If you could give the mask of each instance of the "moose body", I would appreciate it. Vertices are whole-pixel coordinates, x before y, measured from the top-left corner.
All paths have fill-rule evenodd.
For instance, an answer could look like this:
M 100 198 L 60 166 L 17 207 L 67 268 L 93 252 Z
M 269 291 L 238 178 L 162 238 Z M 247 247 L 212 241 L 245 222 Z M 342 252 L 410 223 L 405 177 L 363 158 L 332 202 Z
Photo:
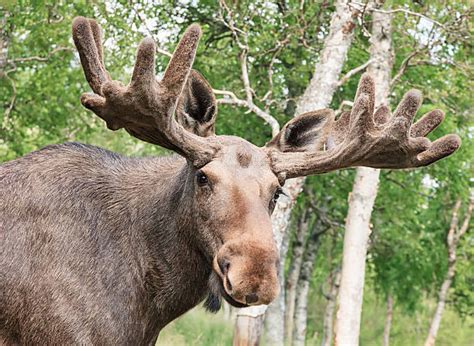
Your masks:
M 209 84 L 199 73 L 191 69 L 200 33 L 198 25 L 188 28 L 174 53 L 161 81 L 156 80 L 154 66 L 155 43 L 145 38 L 139 46 L 131 83 L 127 86 L 112 80 L 104 67 L 100 28 L 94 20 L 78 17 L 73 22 L 73 36 L 87 80 L 94 93 L 81 95 L 82 104 L 103 119 L 111 130 L 123 128 L 134 137 L 174 151 L 180 155 L 161 158 L 126 158 L 99 148 L 74 143 L 50 146 L 0 166 L 0 344 L 152 344 L 165 325 L 206 298 L 205 306 L 213 312 L 219 309 L 222 298 L 236 307 L 271 303 L 278 293 L 278 251 L 273 237 L 270 217 L 286 179 L 351 167 L 406 168 L 425 166 L 453 153 L 461 145 L 457 135 L 447 135 L 431 143 L 425 136 L 442 122 L 444 115 L 440 110 L 431 111 L 412 125 L 413 119 L 422 101 L 419 91 L 408 91 L 393 115 L 385 105 L 374 110 L 374 82 L 370 76 L 362 75 L 351 112 L 345 112 L 335 121 L 333 111 L 327 109 L 301 114 L 289 121 L 272 140 L 260 148 L 239 137 L 215 135 L 216 101 Z
M 172 320 L 197 304 L 207 295 L 212 259 L 205 256 L 199 249 L 192 203 L 186 182 L 189 178 L 186 161 L 178 157 L 169 157 L 149 159 L 131 159 L 94 147 L 71 143 L 47 147 L 0 167 L 0 337 L 14 343 L 39 344 L 47 340 L 54 344 L 72 343 L 77 344 L 142 344 L 153 343 L 162 327 Z

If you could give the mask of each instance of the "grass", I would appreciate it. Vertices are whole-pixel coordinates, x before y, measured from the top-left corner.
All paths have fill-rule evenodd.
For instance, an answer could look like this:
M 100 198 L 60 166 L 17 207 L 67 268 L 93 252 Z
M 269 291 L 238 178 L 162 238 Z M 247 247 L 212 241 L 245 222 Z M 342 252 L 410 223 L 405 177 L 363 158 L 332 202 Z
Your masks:
M 202 308 L 198 307 L 190 311 L 171 323 L 162 330 L 158 339 L 157 345 L 187 346 L 202 345 L 213 345 L 211 346 L 232 345 L 233 324 L 225 319 L 222 311 L 217 314 L 213 314 L 206 312 Z
M 232 345 L 233 323 L 225 319 L 222 311 L 215 315 L 207 312 L 199 307 L 192 310 L 170 324 L 161 332 L 157 345 L 189 346 L 196 345 L 211 346 Z M 435 305 L 435 301 L 428 301 L 412 314 L 401 311 L 395 307 L 394 311 L 390 342 L 390 346 L 408 346 L 423 345 Z M 436 346 L 474 346 L 474 316 L 463 319 L 448 307 L 445 311 L 436 342 Z M 385 304 L 376 298 L 374 293 L 365 291 L 364 306 L 362 319 L 360 343 L 361 346 L 378 346 L 382 344 L 385 312 Z M 320 345 L 321 341 L 322 314 L 324 307 L 318 299 L 312 299 L 311 306 L 315 307 L 309 311 L 309 322 L 307 340 L 307 345 Z

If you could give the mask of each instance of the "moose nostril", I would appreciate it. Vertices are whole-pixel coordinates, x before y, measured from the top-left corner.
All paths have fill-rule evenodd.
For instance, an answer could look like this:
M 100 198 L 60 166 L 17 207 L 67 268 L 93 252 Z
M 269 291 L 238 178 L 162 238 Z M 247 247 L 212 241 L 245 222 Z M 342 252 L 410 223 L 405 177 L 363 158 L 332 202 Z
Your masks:
M 257 302 L 258 300 L 258 295 L 254 293 L 252 293 L 247 295 L 246 294 L 245 299 L 247 304 L 251 304 Z
M 225 275 L 226 275 L 230 267 L 230 262 L 226 259 L 222 259 L 218 261 L 218 265 L 220 269 L 222 274 Z

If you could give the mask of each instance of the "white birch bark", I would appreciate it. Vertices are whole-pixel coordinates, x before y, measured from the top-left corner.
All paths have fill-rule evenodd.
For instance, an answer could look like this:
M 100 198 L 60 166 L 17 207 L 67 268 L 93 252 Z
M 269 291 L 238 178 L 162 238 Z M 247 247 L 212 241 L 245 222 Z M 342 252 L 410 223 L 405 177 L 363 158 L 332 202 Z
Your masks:
M 357 169 L 353 190 L 350 196 L 348 213 L 346 221 L 343 251 L 343 259 L 336 325 L 335 345 L 358 345 L 365 273 L 365 264 L 367 252 L 367 248 L 370 232 L 370 219 L 377 192 L 379 177 L 379 171 L 375 169 L 362 167 Z M 390 82 L 390 77 L 393 60 L 391 42 L 391 14 L 374 11 L 372 15 L 373 20 L 370 53 L 372 62 L 368 69 L 375 81 L 376 89 L 375 101 L 377 107 L 383 104 L 387 104 Z M 377 2 L 376 7 L 381 6 L 382 2 Z
M 284 323 L 285 327 L 285 343 L 290 345 L 293 331 L 293 322 L 295 307 L 296 291 L 298 280 L 303 259 L 305 240 L 308 231 L 309 219 L 307 210 L 301 217 L 296 228 L 294 243 L 292 247 L 292 258 L 285 285 L 285 309 L 284 311 L 285 319 Z
M 348 4 L 348 0 L 335 0 L 335 10 L 332 16 L 329 33 L 326 39 L 318 62 L 315 68 L 315 72 L 306 90 L 298 102 L 296 114 L 328 107 L 337 88 L 340 73 L 347 57 L 347 53 L 351 44 L 353 35 L 353 29 L 355 25 L 355 16 Z M 273 215 L 273 229 L 276 234 L 282 234 L 286 231 L 290 216 L 292 207 L 296 198 L 301 191 L 304 183 L 304 178 L 289 179 L 285 184 L 285 190 L 292 203 L 287 203 L 284 199 L 278 203 Z M 284 344 L 284 290 L 272 305 L 266 317 L 268 343 L 276 346 Z M 286 252 L 281 251 L 283 265 Z M 280 271 L 282 283 L 284 270 L 283 266 Z
M 339 292 L 340 280 L 341 274 L 340 269 L 337 269 L 331 273 L 331 286 L 329 294 L 327 297 L 328 302 L 326 306 L 323 324 L 323 335 L 322 339 L 321 346 L 331 346 L 333 335 L 334 312 L 335 312 L 338 293 Z
M 244 309 L 237 314 L 237 316 L 234 329 L 233 346 L 254 346 L 259 345 L 261 335 L 263 328 L 259 327 L 263 325 L 263 321 L 266 308 L 265 304 Z
M 3 71 L 7 62 L 9 39 L 7 32 L 7 21 L 9 16 L 9 12 L 4 10 L 4 14 L 2 18 L 0 18 L 0 71 Z
M 440 289 L 438 296 L 438 301 L 436 309 L 431 322 L 427 338 L 425 342 L 425 346 L 434 346 L 437 334 L 439 329 L 447 298 L 448 292 L 455 275 L 456 257 L 456 252 L 459 240 L 467 230 L 469 226 L 469 222 L 473 211 L 474 203 L 474 195 L 471 200 L 462 225 L 458 230 L 458 212 L 462 202 L 458 200 L 453 210 L 452 219 L 447 239 L 448 247 L 448 270 L 446 274 L 445 279 Z
M 320 220 L 317 220 L 312 231 L 306 247 L 297 287 L 295 307 L 293 340 L 292 345 L 297 346 L 304 346 L 307 326 L 307 310 L 308 296 L 315 260 L 320 243 L 320 237 L 324 231 L 324 226 Z
M 390 340 L 390 332 L 392 323 L 393 315 L 393 299 L 391 295 L 389 294 L 387 298 L 386 307 L 386 315 L 384 327 L 383 340 L 383 346 L 389 346 Z

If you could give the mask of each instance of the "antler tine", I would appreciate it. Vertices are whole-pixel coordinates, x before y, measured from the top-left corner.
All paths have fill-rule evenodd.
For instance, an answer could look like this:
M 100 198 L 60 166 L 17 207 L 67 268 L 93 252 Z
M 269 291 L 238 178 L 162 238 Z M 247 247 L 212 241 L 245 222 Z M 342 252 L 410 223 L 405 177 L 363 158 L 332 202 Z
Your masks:
M 354 107 L 350 113 L 343 113 L 339 119 L 335 122 L 327 138 L 328 150 L 285 153 L 277 150 L 270 152 L 274 171 L 289 178 L 306 175 L 323 173 L 339 169 L 358 166 L 364 166 L 378 168 L 411 168 L 425 166 L 450 155 L 459 148 L 461 141 L 459 137 L 453 134 L 442 137 L 432 143 L 425 137 L 439 125 L 444 118 L 444 113 L 438 109 L 428 113 L 412 125 L 413 119 L 422 102 L 421 93 L 417 90 L 407 91 L 392 117 L 387 106 L 382 106 L 374 114 L 374 83 L 371 77 L 366 73 L 361 78 L 354 102 Z
M 444 119 L 445 115 L 441 110 L 436 109 L 436 110 L 431 111 L 426 114 L 421 118 L 411 127 L 410 136 L 413 137 L 423 137 L 427 135 L 440 125 Z
M 374 121 L 376 125 L 376 126 L 381 127 L 379 126 L 384 126 L 387 121 L 391 118 L 391 112 L 389 108 L 385 105 L 381 105 L 376 111 L 374 115 Z
M 105 71 L 103 55 L 102 36 L 102 32 L 101 28 L 98 24 L 94 19 L 88 19 L 89 23 L 97 50 L 99 61 L 104 69 Z
M 138 88 L 150 88 L 156 82 L 155 71 L 155 53 L 156 49 L 155 44 L 152 38 L 149 37 L 142 40 L 138 47 L 137 52 L 136 60 L 130 84 L 131 87 Z
M 201 35 L 201 29 L 199 25 L 193 24 L 186 31 L 179 43 L 168 65 L 161 83 L 165 86 L 172 97 L 176 97 L 180 95 L 189 75 L 195 58 L 196 52 Z
M 93 91 L 97 94 L 102 95 L 101 92 L 102 85 L 110 79 L 103 65 L 103 57 L 101 39 L 101 31 L 99 26 L 95 20 L 89 19 L 82 17 L 76 17 L 73 22 L 72 27 L 73 39 L 79 53 L 85 76 Z
M 368 129 L 372 129 L 383 121 L 383 114 L 379 114 L 373 115 L 373 112 L 375 104 L 375 86 L 373 80 L 368 75 L 364 74 L 360 79 L 353 107 L 351 111 L 342 113 L 334 124 L 333 128 L 327 139 L 328 149 L 331 149 L 342 142 L 350 131 L 362 133 Z
M 370 117 L 374 114 L 375 100 L 375 84 L 373 79 L 366 73 L 361 76 L 356 93 L 353 110 L 355 107 L 356 102 L 360 100 L 364 94 L 367 98 L 366 104 L 367 112 L 367 116 Z
M 365 74 L 360 79 L 353 107 L 350 114 L 350 123 L 349 132 L 356 132 L 362 135 L 367 129 L 372 130 L 375 126 L 373 114 L 375 102 L 375 87 L 373 79 L 369 76 Z
M 409 138 L 411 124 L 416 114 L 422 103 L 422 95 L 420 91 L 415 89 L 411 89 L 403 96 L 402 100 L 397 107 L 395 111 L 391 120 L 392 134 L 396 136 L 401 140 Z
M 220 147 L 217 142 L 210 137 L 204 138 L 186 130 L 177 120 L 175 115 L 180 98 L 186 85 L 194 59 L 201 32 L 199 26 L 193 25 L 188 28 L 178 45 L 165 73 L 163 80 L 158 82 L 155 76 L 155 54 L 156 48 L 153 39 L 145 38 L 138 47 L 136 60 L 130 84 L 124 87 L 120 82 L 111 80 L 106 71 L 103 62 L 100 26 L 94 21 L 79 17 L 73 21 L 73 33 L 74 41 L 79 52 L 86 78 L 95 94 L 84 94 L 81 98 L 82 104 L 105 120 L 109 129 L 116 130 L 123 127 L 128 133 L 140 139 L 172 150 L 184 156 L 197 166 L 201 166 L 211 160 Z

